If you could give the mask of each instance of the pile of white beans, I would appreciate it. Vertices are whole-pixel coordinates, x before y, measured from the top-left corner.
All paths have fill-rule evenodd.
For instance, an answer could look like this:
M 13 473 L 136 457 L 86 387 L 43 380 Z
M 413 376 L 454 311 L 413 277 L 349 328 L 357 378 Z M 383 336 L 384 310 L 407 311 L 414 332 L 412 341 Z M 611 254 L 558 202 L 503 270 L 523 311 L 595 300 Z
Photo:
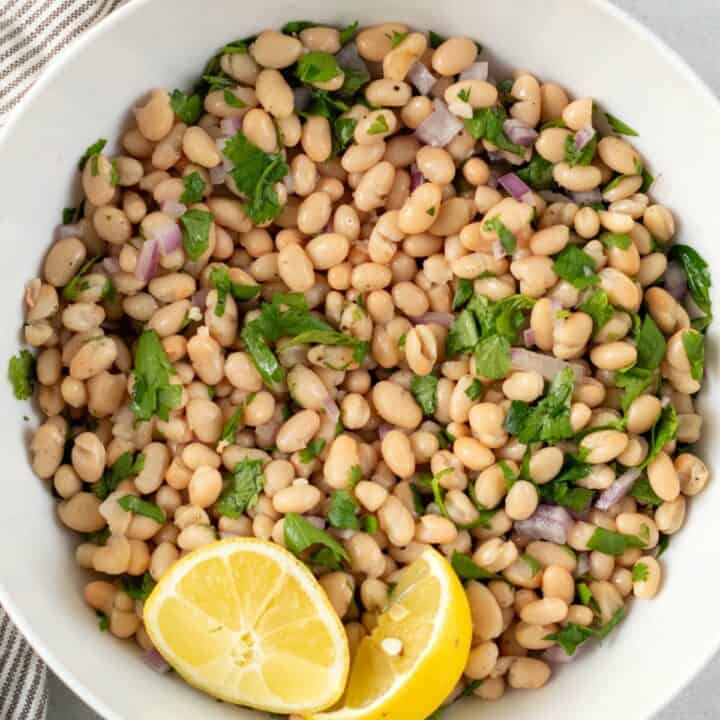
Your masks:
M 691 325 L 684 307 L 660 286 L 674 232 L 673 214 L 640 192 L 639 153 L 624 138 L 605 136 L 591 165 L 572 167 L 563 161 L 565 137 L 592 124 L 592 98 L 570 99 L 562 87 L 519 70 L 509 93 L 508 114 L 534 128 L 560 118 L 566 126 L 543 129 L 523 160 L 504 152 L 504 161 L 525 162 L 534 151 L 553 163 L 559 191 L 591 191 L 620 174 L 624 178 L 604 194 L 604 210 L 532 193 L 532 205 L 507 196 L 494 184 L 495 147 L 462 131 L 445 147 L 423 146 L 413 133 L 479 52 L 473 40 L 454 36 L 432 50 L 425 35 L 394 23 L 362 29 L 354 42 L 374 77 L 365 93 L 374 110 L 358 103 L 345 114 L 359 120 L 351 146 L 335 157 L 328 119 L 294 113 L 292 90 L 283 74 L 306 50 L 339 51 L 339 30 L 316 26 L 293 36 L 265 30 L 247 52 L 222 56 L 221 63 L 244 107 L 227 105 L 222 90 L 209 91 L 198 124 L 188 128 L 172 111 L 168 90 L 155 88 L 135 111 L 118 155 L 99 155 L 94 176 L 88 161 L 82 174 L 85 212 L 75 235 L 53 242 L 39 277 L 27 285 L 25 339 L 37 349 L 37 401 L 46 418 L 31 440 L 32 464 L 37 476 L 52 483 L 62 524 L 79 533 L 112 531 L 104 546 L 82 541 L 75 552 L 78 564 L 101 575 L 85 586 L 85 601 L 108 618 L 111 634 L 151 647 L 142 623 L 142 606 L 121 587 L 119 576 L 149 573 L 156 582 L 180 556 L 224 536 L 251 536 L 283 543 L 283 514 L 300 512 L 323 526 L 333 490 L 347 489 L 352 466 L 359 466 L 363 479 L 350 488 L 363 514 L 377 517 L 377 532 L 325 530 L 343 542 L 351 561 L 343 571 L 313 568 L 347 630 L 352 649 L 374 627 L 398 572 L 432 544 L 449 557 L 462 552 L 499 579 L 465 583 L 474 621 L 473 647 L 456 696 L 473 680 L 476 697 L 498 700 L 508 688 L 540 688 L 551 675 L 546 637 L 569 622 L 590 626 L 594 610 L 575 601 L 575 577 L 580 563 L 604 623 L 632 597 L 652 598 L 661 584 L 661 565 L 652 555 L 660 534 L 670 535 L 682 528 L 689 500 L 706 486 L 708 470 L 697 456 L 674 448 L 697 441 L 702 423 L 692 401 L 701 384 L 692 378 L 681 338 Z M 644 305 L 668 340 L 660 396 L 642 395 L 630 406 L 626 430 L 600 430 L 581 441 L 594 471 L 577 485 L 599 491 L 610 486 L 622 469 L 641 465 L 649 450 L 647 437 L 666 400 L 679 414 L 679 433 L 653 464 L 653 488 L 664 501 L 652 509 L 627 496 L 606 512 L 592 509 L 568 532 L 568 547 L 520 536 L 512 525 L 532 515 L 539 503 L 538 486 L 554 478 L 577 443 L 532 447 L 528 477 L 507 488 L 501 461 L 517 472 L 526 450 L 502 425 L 511 400 L 533 402 L 545 393 L 545 379 L 534 370 L 512 371 L 498 382 L 480 378 L 486 394 L 475 402 L 465 392 L 475 379 L 473 356 L 445 357 L 446 326 L 423 318 L 450 312 L 458 279 L 474 280 L 474 292 L 496 301 L 518 292 L 536 299 L 529 321 L 539 351 L 586 368 L 571 398 L 571 425 L 577 431 L 619 419 L 622 390 L 613 385 L 613 372 L 635 362 L 631 315 Z M 266 388 L 238 331 L 275 292 L 303 292 L 310 307 L 343 332 L 369 342 L 370 352 L 361 365 L 339 371 L 333 362 L 344 347 L 278 347 L 278 355 L 289 376 L 282 388 Z M 216 143 L 222 118 L 240 118 L 243 134 L 261 149 L 286 155 L 291 179 L 277 191 L 285 209 L 271 224 L 253 227 L 232 187 L 212 184 L 208 171 L 223 161 Z M 181 197 L 184 177 L 195 171 L 205 180 L 204 198 L 196 207 L 213 213 L 210 247 L 197 262 L 187 260 L 182 248 L 161 257 L 159 271 L 148 283 L 135 276 L 139 250 L 152 229 L 172 221 L 159 208 Z M 135 422 L 130 407 L 133 344 L 142 327 L 156 330 L 184 393 L 169 419 Z M 601 284 L 615 308 L 611 321 L 593 338 L 591 317 L 577 310 L 582 292 L 554 274 L 553 257 L 570 243 L 579 244 L 595 261 Z M 246 457 L 263 460 L 264 489 L 256 505 L 238 520 L 219 516 L 214 506 L 222 489 L 222 474 Z M 228 296 L 225 315 L 215 316 L 216 291 L 193 313 L 194 298 L 215 267 L 226 267 L 235 283 L 262 286 L 261 298 L 241 305 Z M 102 502 L 89 488 L 121 454 L 143 452 L 145 467 Z M 597 527 L 637 535 L 642 524 L 649 529 L 646 546 L 615 557 L 587 549 L 587 541 Z M 420 472 L 439 473 L 448 516 L 432 504 L 418 514 L 411 485 Z M 426 418 L 409 389 L 412 377 L 432 372 L 439 376 L 435 416 Z M 483 219 L 499 216 L 519 242 L 514 256 L 498 256 L 490 247 Z M 165 511 L 166 524 L 121 509 L 115 499 L 126 494 L 144 496 Z M 97 262 L 74 303 L 58 293 L 92 256 L 113 258 L 113 270 Z M 417 60 L 438 77 L 429 95 L 418 95 L 404 77 Z M 244 419 L 232 444 L 218 445 L 224 423 L 247 401 Z M 498 90 L 490 81 L 471 80 L 481 108 L 498 103 Z M 605 247 L 596 237 L 605 230 L 631 235 L 630 248 Z M 299 453 L 313 438 L 327 441 L 319 457 L 303 464 Z M 461 529 L 478 518 L 477 505 L 496 510 L 487 528 Z M 344 432 L 336 436 L 336 421 L 325 412 L 328 399 L 338 404 Z M 389 121 L 386 133 L 367 134 L 380 112 Z M 633 583 L 632 568 L 640 561 L 648 567 L 645 579 Z M 425 181 L 411 192 L 411 165 L 415 164 Z M 285 420 L 289 385 L 298 410 Z M 116 296 L 102 299 L 109 276 Z M 522 555 L 536 559 L 540 569 L 534 573 Z M 392 33 L 409 33 L 394 49 Z M 441 450 L 440 430 L 453 441 Z

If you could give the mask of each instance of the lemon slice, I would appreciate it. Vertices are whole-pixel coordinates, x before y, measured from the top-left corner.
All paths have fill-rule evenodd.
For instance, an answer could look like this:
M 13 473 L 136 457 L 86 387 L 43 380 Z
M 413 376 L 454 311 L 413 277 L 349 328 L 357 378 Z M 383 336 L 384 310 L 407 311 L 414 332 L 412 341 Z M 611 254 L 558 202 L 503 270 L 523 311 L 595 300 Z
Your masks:
M 164 575 L 146 602 L 144 609 L 145 626 L 154 645 L 176 671 L 191 685 L 225 701 L 280 714 L 306 713 L 330 707 L 342 695 L 348 674 L 349 656 L 346 634 L 324 591 L 307 568 L 281 546 L 256 539 L 237 538 L 206 545 L 183 558 Z
M 471 611 L 463 588 L 448 562 L 435 550 L 428 548 L 419 559 L 401 573 L 399 581 L 392 593 L 390 603 L 378 620 L 376 629 L 362 640 L 354 657 L 347 689 L 340 704 L 330 712 L 310 715 L 315 720 L 423 720 L 432 714 L 450 694 L 463 673 L 471 647 L 472 631 Z

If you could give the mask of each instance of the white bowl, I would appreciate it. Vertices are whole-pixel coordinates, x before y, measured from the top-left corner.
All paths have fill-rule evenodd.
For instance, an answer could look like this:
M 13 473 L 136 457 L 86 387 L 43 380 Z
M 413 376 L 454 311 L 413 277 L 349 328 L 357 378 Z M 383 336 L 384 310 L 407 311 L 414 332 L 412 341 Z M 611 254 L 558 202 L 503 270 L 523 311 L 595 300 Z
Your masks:
M 633 20 L 600 0 L 488 0 L 470 3 L 459 0 L 393 2 L 369 0 L 351 7 L 327 0 L 275 0 L 258 4 L 233 0 L 134 0 L 80 39 L 49 68 L 9 120 L 0 145 L 2 176 L 0 227 L 6 276 L 0 290 L 5 307 L 0 334 L 0 358 L 17 352 L 23 284 L 36 273 L 64 207 L 77 199 L 76 163 L 85 148 L 99 137 L 116 138 L 129 110 L 150 87 L 189 87 L 210 55 L 226 42 L 300 17 L 335 23 L 400 20 L 445 34 L 470 34 L 486 45 L 493 59 L 559 82 L 578 96 L 591 95 L 642 133 L 636 143 L 659 178 L 656 196 L 676 211 L 681 239 L 697 247 L 713 268 L 720 266 L 717 170 L 720 166 L 720 105 L 704 85 L 675 54 Z M 0 601 L 53 670 L 84 700 L 108 720 L 257 718 L 253 713 L 218 703 L 170 677 L 158 677 L 143 665 L 134 646 L 98 632 L 96 619 L 83 603 L 80 590 L 87 577 L 74 566 L 73 549 L 78 541 L 57 524 L 51 492 L 29 471 L 27 446 L 30 424 L 22 421 L 29 408 L 13 400 L 8 384 L 1 383 L 4 413 L 0 421 L 5 472 L 0 514 Z M 631 720 L 650 717 L 690 680 L 720 646 L 717 519 L 720 514 L 720 489 L 713 483 L 704 494 L 692 500 L 687 526 L 672 541 L 664 562 L 667 579 L 657 600 L 635 604 L 628 619 L 603 643 L 557 673 L 543 691 L 512 692 L 491 708 L 472 700 L 447 712 L 448 720 L 467 720 L 490 713 L 495 720 L 536 718 L 602 720 L 610 716 Z M 707 384 L 701 403 L 708 436 L 718 416 L 717 358 L 712 331 Z M 711 467 L 720 467 L 720 448 L 706 441 L 703 454 Z

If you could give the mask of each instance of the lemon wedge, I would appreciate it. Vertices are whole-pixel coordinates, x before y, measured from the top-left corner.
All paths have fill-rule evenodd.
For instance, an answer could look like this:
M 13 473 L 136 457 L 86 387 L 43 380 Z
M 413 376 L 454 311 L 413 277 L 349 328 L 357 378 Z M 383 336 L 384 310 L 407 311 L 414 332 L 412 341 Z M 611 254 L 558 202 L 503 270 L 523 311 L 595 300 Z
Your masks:
M 189 684 L 221 700 L 279 714 L 303 714 L 327 708 L 337 701 L 345 688 L 349 666 L 349 651 L 345 632 L 325 593 L 310 571 L 291 554 L 279 545 L 255 539 L 237 538 L 206 545 L 184 557 L 163 576 L 146 602 L 144 609 L 145 626 L 154 645 L 167 661 Z
M 373 632 L 362 640 L 354 657 L 346 691 L 339 705 L 328 712 L 307 715 L 315 720 L 423 720 L 432 714 L 451 693 L 461 676 L 466 665 L 472 641 L 472 622 L 470 608 L 463 588 L 451 566 L 437 551 L 428 548 L 415 562 L 401 573 L 388 605 L 381 615 Z

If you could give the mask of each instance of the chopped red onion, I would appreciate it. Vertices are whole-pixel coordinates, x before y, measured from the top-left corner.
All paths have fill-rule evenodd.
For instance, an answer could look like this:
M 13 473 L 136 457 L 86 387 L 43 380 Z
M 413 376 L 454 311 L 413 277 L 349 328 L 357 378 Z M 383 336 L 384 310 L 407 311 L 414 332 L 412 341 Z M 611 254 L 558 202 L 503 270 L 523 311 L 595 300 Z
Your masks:
M 518 199 L 522 202 L 528 205 L 535 207 L 536 205 L 535 196 L 533 191 L 529 191 L 529 192 L 525 194 Z
M 571 202 L 571 199 L 565 195 L 556 192 L 550 191 L 540 191 L 539 194 L 547 203 L 567 203 Z
M 544 660 L 554 663 L 560 663 L 562 664 L 572 662 L 578 655 L 581 648 L 577 648 L 573 654 L 574 655 L 568 655 L 560 645 L 554 645 L 543 652 L 541 656 Z
M 156 240 L 158 244 L 160 253 L 166 255 L 175 251 L 181 246 L 182 240 L 182 233 L 177 223 L 169 223 L 152 232 L 152 239 Z
M 454 317 L 451 313 L 437 312 L 428 312 L 412 319 L 412 321 L 415 325 L 432 324 L 436 324 L 448 328 L 453 324 Z
M 574 577 L 580 577 L 588 574 L 590 568 L 589 553 L 585 552 L 577 553 L 577 563 L 576 568 L 574 572 Z
M 413 163 L 410 168 L 410 190 L 411 192 L 424 183 L 425 179 L 423 174 L 415 163 Z
M 139 254 L 135 271 L 135 277 L 143 282 L 147 282 L 153 278 L 156 273 L 158 268 L 159 252 L 158 240 L 154 238 L 146 240 L 142 246 Z
M 494 150 L 496 151 L 487 150 L 488 159 L 493 163 L 502 162 L 506 159 L 504 154 L 500 151 Z
M 498 178 L 498 183 L 516 200 L 523 201 L 523 197 L 529 194 L 532 199 L 532 190 L 525 182 L 514 173 L 510 172 Z
M 192 295 L 191 300 L 191 305 L 204 309 L 206 305 L 207 299 L 210 289 L 208 288 L 204 288 L 199 290 L 198 290 Z
M 392 430 L 394 429 L 394 426 L 386 423 L 381 423 L 378 428 L 378 433 L 380 440 L 383 440 L 386 435 Z
M 427 95 L 435 84 L 437 79 L 423 63 L 418 61 L 413 64 L 406 77 L 408 81 L 416 88 L 421 95 Z
M 677 262 L 671 261 L 667 266 L 665 273 L 664 282 L 665 289 L 675 300 L 679 300 L 687 293 L 687 278 L 685 272 Z
M 162 203 L 161 211 L 174 219 L 177 219 L 185 213 L 187 209 L 186 205 L 182 203 L 171 200 L 167 200 Z
M 521 535 L 535 539 L 545 540 L 559 544 L 565 544 L 567 540 L 567 534 L 574 524 L 574 520 L 564 507 L 541 504 L 528 519 L 515 522 L 514 529 Z
M 82 221 L 74 224 L 65 224 L 58 226 L 58 236 L 61 240 L 73 237 L 76 238 L 82 238 L 84 233 Z
M 639 468 L 631 468 L 624 473 L 619 477 L 605 490 L 601 494 L 595 504 L 596 509 L 606 511 L 626 496 L 639 476 L 641 472 Z
M 103 259 L 102 264 L 103 268 L 111 275 L 118 273 L 121 270 L 118 259 L 110 256 Z
M 504 131 L 512 143 L 524 147 L 528 147 L 532 146 L 538 136 L 537 132 L 523 121 L 515 118 L 511 118 L 504 121 L 503 126 Z
M 456 135 L 463 129 L 463 122 L 449 111 L 444 101 L 436 98 L 432 101 L 434 109 L 431 115 L 425 119 L 415 131 L 415 135 L 424 143 L 435 147 L 444 147 L 451 142 Z
M 209 174 L 210 180 L 213 185 L 220 185 L 224 183 L 227 175 L 227 170 L 224 163 L 221 163 L 216 166 L 209 169 Z
M 567 367 L 571 367 L 574 372 L 576 382 L 581 381 L 585 374 L 585 370 L 583 366 L 575 363 L 569 363 L 551 356 L 521 348 L 511 348 L 511 365 L 514 369 L 528 371 L 535 371 L 539 373 L 547 380 L 552 380 L 556 375 Z
M 344 69 L 351 69 L 369 74 L 367 65 L 358 52 L 355 42 L 346 44 L 335 56 L 336 60 L 339 66 Z
M 575 145 L 578 150 L 582 150 L 595 137 L 596 133 L 595 129 L 591 127 L 585 127 L 578 131 L 575 136 Z
M 151 648 L 145 652 L 142 657 L 143 662 L 151 669 L 156 672 L 162 674 L 166 673 L 171 670 L 171 666 L 167 662 L 163 656 L 155 648 Z
M 536 339 L 535 332 L 531 327 L 523 331 L 523 340 L 527 348 L 533 347 L 536 343 Z
M 486 61 L 479 61 L 474 63 L 459 74 L 459 81 L 474 80 L 487 81 L 489 73 L 489 63 Z
M 501 259 L 507 256 L 507 254 L 500 240 L 495 240 L 492 245 L 493 255 L 495 259 Z
M 319 516 L 305 516 L 304 519 L 317 528 L 324 529 L 326 525 L 326 522 L 324 518 Z
M 227 136 L 234 136 L 237 132 L 241 130 L 243 119 L 239 116 L 224 117 L 220 123 L 220 128 L 222 133 Z
M 293 90 L 294 102 L 294 109 L 295 113 L 300 113 L 306 110 L 310 103 L 312 98 L 312 92 L 310 86 L 303 85 Z
M 580 192 L 571 192 L 570 194 L 572 201 L 580 205 L 591 205 L 603 202 L 602 193 L 600 189 L 593 189 L 595 190 Z
M 328 396 L 323 403 L 323 406 L 330 421 L 336 424 L 340 417 L 340 412 L 339 408 L 337 404 L 333 399 Z

